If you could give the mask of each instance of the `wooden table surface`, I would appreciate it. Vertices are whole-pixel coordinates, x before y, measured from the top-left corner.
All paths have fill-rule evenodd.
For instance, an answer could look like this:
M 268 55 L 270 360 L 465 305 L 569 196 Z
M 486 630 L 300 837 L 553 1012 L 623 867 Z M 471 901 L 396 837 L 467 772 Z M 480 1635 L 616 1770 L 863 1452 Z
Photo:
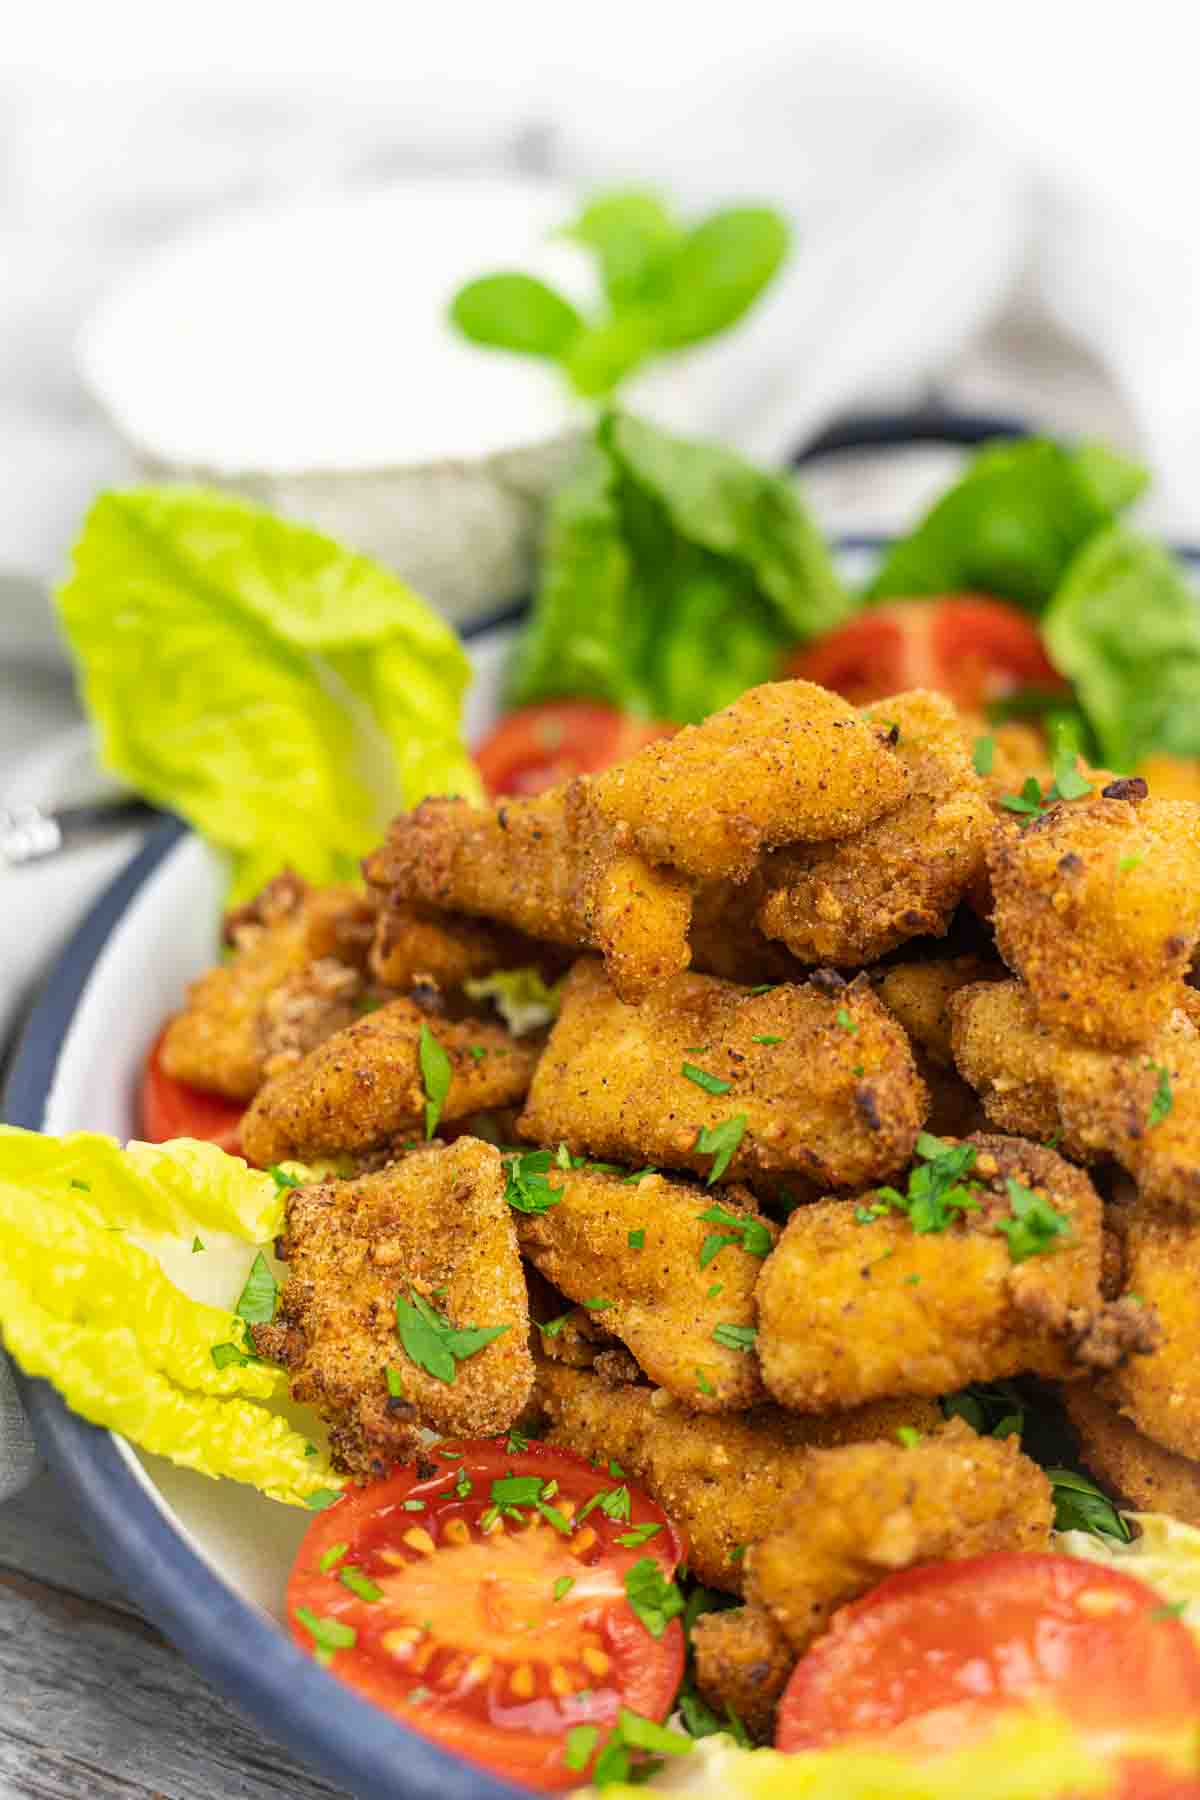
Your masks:
M 0 1796 L 48 1800 L 346 1800 L 343 1792 L 303 1769 L 197 1675 L 135 1607 L 91 1548 L 71 1503 L 52 1475 L 43 1474 L 21 1495 L 0 1507 Z

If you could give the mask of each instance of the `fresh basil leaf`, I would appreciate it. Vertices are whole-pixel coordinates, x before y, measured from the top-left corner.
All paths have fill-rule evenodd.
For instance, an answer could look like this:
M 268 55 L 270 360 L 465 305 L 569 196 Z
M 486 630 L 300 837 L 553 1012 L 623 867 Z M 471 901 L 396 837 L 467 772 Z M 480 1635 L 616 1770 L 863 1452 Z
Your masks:
M 734 207 L 714 212 L 685 234 L 664 274 L 665 295 L 655 310 L 657 343 L 664 348 L 681 348 L 722 332 L 745 314 L 777 273 L 788 253 L 790 233 L 782 215 L 766 207 Z
M 467 283 L 455 295 L 449 311 L 454 324 L 471 340 L 482 345 L 560 360 L 584 325 L 575 307 L 543 281 L 518 271 L 485 276 Z
M 1054 594 L 1074 555 L 1140 493 L 1148 478 L 1145 470 L 1099 445 L 1067 448 L 1041 438 L 985 445 L 912 533 L 898 541 L 886 554 L 867 591 L 870 599 L 979 590 L 1041 612 Z M 1071 674 L 1050 643 L 1057 666 Z
M 1052 1486 L 1056 1511 L 1055 1528 L 1060 1531 L 1079 1530 L 1129 1543 L 1132 1539 L 1132 1531 L 1122 1515 L 1099 1487 L 1079 1472 L 1049 1467 L 1045 1472 Z

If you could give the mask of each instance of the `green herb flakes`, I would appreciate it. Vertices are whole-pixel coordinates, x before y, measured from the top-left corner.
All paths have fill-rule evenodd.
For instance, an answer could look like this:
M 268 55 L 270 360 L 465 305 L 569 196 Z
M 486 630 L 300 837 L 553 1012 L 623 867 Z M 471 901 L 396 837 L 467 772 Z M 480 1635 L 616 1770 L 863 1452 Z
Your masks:
M 1124 1517 L 1097 1485 L 1078 1472 L 1048 1467 L 1044 1472 L 1051 1483 L 1056 1511 L 1055 1526 L 1060 1531 L 1080 1530 L 1099 1536 L 1110 1537 L 1122 1542 L 1131 1542 L 1133 1534 Z
M 368 1603 L 376 1603 L 383 1598 L 383 1590 L 354 1565 L 345 1565 L 338 1572 L 338 1578 L 342 1584 L 357 1597 Z
M 245 1284 L 234 1309 L 236 1314 L 248 1324 L 270 1323 L 275 1316 L 278 1294 L 278 1284 L 260 1250 L 256 1255 Z
M 622 1547 L 640 1547 L 661 1531 L 664 1527 L 658 1522 L 647 1521 L 631 1527 L 629 1531 L 618 1535 L 615 1540 Z
M 628 1232 L 627 1243 L 629 1248 L 640 1249 L 644 1247 L 645 1241 L 645 1232 L 644 1227 Z
M 561 1602 L 566 1596 L 574 1585 L 574 1578 L 569 1576 L 561 1576 L 555 1580 L 553 1587 L 553 1597 L 555 1602 Z
M 697 1367 L 695 1371 L 698 1390 L 703 1394 L 710 1397 L 714 1394 L 715 1390 L 701 1368 Z
M 419 1042 L 419 1064 L 425 1091 L 425 1138 L 432 1139 L 450 1089 L 452 1072 L 450 1060 L 445 1050 L 424 1021 L 422 1021 Z
M 530 1439 L 514 1429 L 509 1431 L 506 1441 L 507 1454 L 514 1455 L 520 1454 L 528 1450 Z
M 922 1439 L 922 1433 L 914 1427 L 908 1426 L 897 1427 L 896 1436 L 898 1441 L 903 1447 L 910 1449 L 916 1446 Z
M 1169 1071 L 1165 1066 L 1150 1064 L 1151 1069 L 1157 1070 L 1158 1080 L 1151 1102 L 1148 1115 L 1148 1127 L 1152 1128 L 1162 1122 L 1170 1113 L 1174 1103 Z
M 752 1042 L 767 1047 L 774 1047 L 783 1041 L 782 1036 L 767 1034 L 760 1034 L 752 1036 Z
M 715 1076 L 691 1063 L 685 1062 L 681 1066 L 681 1072 L 688 1079 L 711 1095 L 718 1096 L 728 1093 L 733 1083 Z
M 834 1015 L 837 1026 L 850 1035 L 855 1036 L 858 1032 L 858 1027 L 845 1007 L 839 1007 Z
M 738 1114 L 711 1128 L 700 1127 L 694 1148 L 701 1154 L 713 1155 L 713 1160 L 707 1178 L 707 1185 L 711 1186 L 725 1175 L 732 1158 L 741 1144 L 747 1125 L 747 1115 Z
M 600 1738 L 600 1727 L 584 1724 L 571 1727 L 565 1736 L 564 1761 L 569 1770 L 580 1774 L 586 1767 Z M 556 1584 L 556 1599 L 560 1597 L 557 1592 Z M 569 1582 L 571 1578 L 561 1578 Z
M 347 1552 L 348 1543 L 340 1542 L 332 1545 L 325 1551 L 319 1560 L 318 1567 L 322 1573 L 329 1573 Z
M 280 1190 L 303 1186 L 300 1176 L 284 1170 L 280 1165 L 270 1165 L 268 1172 Z
M 878 1189 L 878 1200 L 907 1215 L 915 1233 L 943 1232 L 953 1222 L 955 1215 L 979 1209 L 981 1204 L 974 1189 L 962 1179 L 974 1165 L 977 1152 L 970 1144 L 952 1146 L 923 1131 L 917 1138 L 916 1153 L 919 1161 L 910 1172 L 907 1193 L 903 1195 L 890 1186 Z
M 712 1338 L 719 1345 L 749 1354 L 753 1351 L 757 1336 L 757 1328 L 731 1323 L 720 1323 L 713 1329 Z
M 996 1220 L 996 1228 L 1007 1240 L 1011 1260 L 1016 1264 L 1058 1247 L 1058 1240 L 1071 1236 L 1070 1220 L 1040 1194 L 1009 1178 L 1005 1183 L 1012 1208 L 1012 1218 Z
M 684 1600 L 676 1584 L 664 1576 L 658 1563 L 650 1556 L 638 1560 L 624 1575 L 624 1587 L 632 1610 L 650 1634 L 657 1639 L 661 1638 L 671 1620 L 683 1612 Z
M 972 756 L 973 765 L 978 775 L 985 776 L 992 772 L 995 750 L 995 739 L 991 736 L 980 736 L 975 739 Z
M 205 1246 L 198 1236 L 194 1236 L 191 1248 L 191 1255 L 205 1251 Z
M 542 1214 L 561 1202 L 564 1192 L 551 1186 L 547 1176 L 553 1161 L 549 1151 L 541 1150 L 511 1156 L 505 1160 L 506 1176 L 505 1200 L 515 1210 L 528 1214 Z
M 296 1607 L 295 1617 L 309 1632 L 317 1649 L 331 1654 L 337 1650 L 353 1647 L 357 1640 L 357 1634 L 354 1628 L 337 1619 L 319 1617 L 306 1607 Z
M 700 1221 L 721 1224 L 723 1232 L 710 1234 L 705 1239 L 700 1252 L 700 1268 L 705 1268 L 724 1247 L 738 1244 L 748 1254 L 764 1260 L 772 1250 L 772 1237 L 765 1223 L 759 1219 L 742 1217 L 729 1211 L 717 1203 L 699 1214 Z
M 396 1302 L 397 1327 L 401 1343 L 410 1360 L 436 1379 L 448 1385 L 454 1382 L 458 1363 L 476 1354 L 508 1331 L 510 1326 L 458 1329 L 451 1326 L 446 1318 L 413 1290 L 408 1300 L 398 1295 Z
M 304 1503 L 308 1510 L 316 1512 L 325 1510 L 343 1497 L 341 1491 L 324 1488 L 320 1488 L 306 1496 Z
M 385 1371 L 387 1390 L 390 1397 L 395 1398 L 404 1398 L 404 1387 L 402 1375 L 399 1369 L 389 1365 Z

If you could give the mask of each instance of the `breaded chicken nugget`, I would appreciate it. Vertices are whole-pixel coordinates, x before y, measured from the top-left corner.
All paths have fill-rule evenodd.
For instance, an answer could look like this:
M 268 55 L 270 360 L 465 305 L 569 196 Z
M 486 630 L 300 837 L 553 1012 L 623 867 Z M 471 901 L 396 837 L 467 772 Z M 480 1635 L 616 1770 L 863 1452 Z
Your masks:
M 1025 980 L 1042 1023 L 1105 1048 L 1130 1048 L 1148 1041 L 1165 1021 L 1200 937 L 1200 806 L 1147 799 L 1144 781 L 1115 781 L 1087 801 L 1053 806 L 1014 834 L 998 830 L 989 851 L 997 943 L 1007 963 Z
M 701 1614 L 692 1626 L 691 1647 L 695 1661 L 695 1681 L 699 1692 L 721 1718 L 733 1714 L 756 1742 L 769 1742 L 773 1735 L 776 1704 L 790 1677 L 797 1658 L 787 1638 L 765 1606 L 747 1605 Z
M 1062 1390 L 1061 1398 L 1069 1422 L 1079 1441 L 1081 1460 L 1096 1480 L 1126 1506 L 1136 1510 L 1160 1512 L 1200 1528 L 1200 1463 L 1157 1444 L 1139 1430 L 1087 1383 L 1074 1383 Z
M 784 946 L 765 937 L 757 923 L 758 910 L 767 891 L 764 874 L 766 859 L 762 859 L 742 883 L 728 880 L 701 883 L 694 891 L 690 932 L 691 967 L 698 972 L 749 984 L 803 981 L 810 972 Z
M 635 1165 L 647 1161 L 726 1180 L 796 1173 L 833 1185 L 855 1186 L 895 1171 L 907 1161 L 928 1102 L 903 1032 L 861 979 L 848 987 L 837 978 L 758 993 L 706 976 L 681 974 L 633 1009 L 621 1003 L 598 962 L 582 958 L 565 982 L 558 1019 L 534 1077 L 519 1128 L 524 1138 Z
M 1016 981 L 968 984 L 949 997 L 952 1048 L 957 1069 L 980 1097 L 989 1121 L 1002 1132 L 1036 1141 L 1060 1143 L 1066 1154 L 1077 1160 L 1092 1160 L 1084 1146 L 1064 1133 L 1052 1076 L 1058 1046 L 1053 1034 L 1038 1020 L 1029 991 Z
M 370 970 L 376 981 L 385 987 L 404 993 L 416 985 L 431 982 L 444 990 L 459 987 L 463 982 L 501 970 L 524 967 L 539 962 L 543 949 L 521 933 L 463 916 L 440 912 L 433 907 L 387 899 L 380 906 L 370 956 Z
M 742 1591 L 745 1548 L 776 1526 L 784 1500 L 796 1487 L 812 1448 L 894 1436 L 903 1426 L 926 1432 L 942 1422 L 939 1408 L 927 1400 L 894 1401 L 822 1418 L 801 1418 L 768 1406 L 739 1415 L 697 1415 L 662 1390 L 643 1387 L 608 1388 L 593 1375 L 555 1365 L 542 1365 L 538 1374 L 538 1399 L 551 1424 L 548 1440 L 590 1457 L 615 1457 L 628 1474 L 659 1502 L 689 1539 L 689 1567 L 704 1583 L 735 1594 Z
M 517 1230 L 523 1254 L 567 1297 L 588 1306 L 604 1329 L 623 1340 L 649 1378 L 698 1412 L 741 1410 L 764 1398 L 753 1345 L 755 1283 L 778 1229 L 761 1218 L 745 1190 L 723 1190 L 719 1201 L 705 1191 L 650 1173 L 638 1179 L 587 1170 L 554 1169 L 545 1177 L 560 1199 L 544 1211 L 517 1213 Z
M 951 956 L 893 963 L 874 971 L 872 977 L 878 996 L 904 1027 L 913 1043 L 933 1062 L 946 1069 L 954 1069 L 950 1001 L 962 988 L 977 983 L 1004 980 L 1008 974 L 1001 963 L 974 952 Z
M 161 1051 L 163 1067 L 174 1079 L 239 1100 L 251 1099 L 266 1078 L 266 1063 L 273 1053 L 303 1044 L 306 1049 L 354 1019 L 355 1003 L 366 989 L 362 977 L 374 922 L 374 908 L 364 895 L 349 888 L 312 889 L 295 875 L 287 872 L 269 884 L 255 900 L 229 917 L 225 933 L 235 952 L 230 960 L 209 970 L 189 985 L 186 1007 L 168 1026 Z
M 1097 1361 L 1109 1367 L 1130 1334 L 1138 1343 L 1146 1320 L 1107 1308 L 1100 1295 L 1101 1203 L 1086 1175 L 1052 1152 L 1017 1139 L 981 1135 L 968 1141 L 975 1157 L 962 1168 L 944 1154 L 920 1171 L 926 1190 L 938 1190 L 944 1223 L 918 1232 L 912 1216 L 878 1210 L 878 1195 L 857 1202 L 829 1201 L 796 1210 L 764 1268 L 758 1286 L 759 1352 L 765 1383 L 777 1402 L 800 1411 L 820 1413 L 895 1395 L 939 1395 L 976 1381 L 993 1381 L 1024 1372 L 1068 1376 Z M 1035 1251 L 1014 1237 L 1026 1254 L 1016 1262 L 998 1225 L 1013 1223 L 1015 1208 L 1029 1195 L 1058 1232 Z
M 905 1449 L 882 1441 L 811 1453 L 776 1527 L 747 1551 L 747 1599 L 767 1608 L 798 1654 L 827 1628 L 833 1611 L 867 1591 L 887 1575 L 917 1563 L 1000 1552 L 1047 1550 L 1054 1513 L 1051 1486 L 1042 1471 L 1018 1449 L 1015 1440 L 978 1437 L 960 1420 Z
M 324 1041 L 293 1069 L 266 1084 L 242 1121 L 242 1141 L 245 1157 L 263 1167 L 290 1158 L 304 1159 L 377 1147 L 422 1134 L 427 1094 L 420 1054 L 424 1027 L 449 1058 L 452 1079 L 440 1113 L 445 1122 L 521 1100 L 540 1051 L 538 1040 L 514 1038 L 497 1022 L 430 1016 L 410 998 L 396 999 Z
M 983 865 L 991 818 L 982 783 L 964 748 L 961 722 L 951 702 L 940 694 L 919 690 L 881 702 L 869 715 L 876 725 L 896 734 L 896 755 L 909 773 L 909 790 L 904 802 L 853 835 L 838 834 L 840 841 L 795 846 L 774 853 L 765 870 L 769 890 L 757 919 L 766 937 L 781 940 L 800 961 L 847 966 L 865 964 L 919 935 L 943 936 L 963 896 Z
M 591 798 L 603 820 L 627 834 L 626 841 L 650 862 L 666 864 L 702 879 L 746 878 L 763 848 L 799 841 L 824 841 L 854 833 L 899 804 L 908 792 L 908 772 L 893 750 L 888 733 L 867 723 L 843 699 L 804 681 L 785 681 L 754 687 L 709 719 L 652 744 L 591 780 Z
M 314 1405 L 331 1426 L 330 1441 L 336 1466 L 356 1475 L 378 1475 L 416 1453 L 418 1425 L 448 1435 L 478 1436 L 505 1430 L 529 1399 L 534 1377 L 525 1286 L 499 1154 L 478 1140 L 462 1137 L 451 1146 L 423 1149 L 372 1175 L 288 1190 L 286 1232 L 279 1250 L 290 1267 L 274 1323 L 251 1327 L 258 1352 L 289 1367 L 293 1399 Z M 487 1342 L 453 1335 L 499 1329 Z M 398 1371 L 402 1395 L 392 1393 L 387 1370 Z
M 1132 1207 L 1110 1209 L 1110 1220 L 1120 1228 L 1125 1292 L 1156 1314 L 1161 1326 L 1161 1342 L 1152 1352 L 1117 1370 L 1101 1384 L 1100 1392 L 1149 1438 L 1182 1456 L 1200 1460 L 1200 1226 L 1194 1218 L 1139 1202 Z

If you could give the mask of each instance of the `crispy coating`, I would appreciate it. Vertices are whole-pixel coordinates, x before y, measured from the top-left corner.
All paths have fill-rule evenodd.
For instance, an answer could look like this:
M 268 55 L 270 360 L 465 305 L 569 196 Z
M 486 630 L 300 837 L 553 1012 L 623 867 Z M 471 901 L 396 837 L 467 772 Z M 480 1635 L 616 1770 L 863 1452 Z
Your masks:
M 1114 1209 L 1110 1216 L 1120 1225 L 1125 1291 L 1158 1316 L 1163 1338 L 1156 1350 L 1115 1371 L 1102 1385 L 1100 1392 L 1148 1437 L 1179 1455 L 1200 1460 L 1200 1226 L 1194 1218 L 1139 1202 L 1130 1208 Z
M 764 870 L 766 859 L 762 859 L 743 882 L 727 880 L 700 883 L 694 892 L 690 933 L 691 966 L 695 971 L 749 984 L 803 981 L 809 972 L 782 944 L 769 940 L 757 925 L 757 914 L 767 891 Z
M 1158 1444 L 1144 1434 L 1088 1384 L 1076 1383 L 1062 1390 L 1062 1401 L 1068 1420 L 1079 1441 L 1081 1460 L 1096 1480 L 1126 1506 L 1138 1510 L 1165 1513 L 1188 1524 L 1200 1527 L 1200 1463 Z
M 440 912 L 429 906 L 387 899 L 380 906 L 370 956 L 370 972 L 382 986 L 404 993 L 417 984 L 431 983 L 443 989 L 458 988 L 466 980 L 482 977 L 502 969 L 524 967 L 539 961 L 541 949 L 520 933 L 463 916 Z
M 175 1079 L 238 1100 L 250 1100 L 266 1078 L 268 1059 L 302 1041 L 306 1048 L 348 1022 L 365 987 L 362 976 L 375 915 L 369 900 L 351 888 L 312 889 L 290 872 L 273 880 L 253 902 L 229 917 L 226 934 L 235 952 L 230 960 L 209 970 L 189 985 L 186 1006 L 168 1025 L 161 1051 L 164 1070 Z
M 811 1454 L 777 1527 L 747 1552 L 747 1597 L 768 1608 L 796 1652 L 801 1652 L 827 1628 L 833 1611 L 867 1591 L 887 1575 L 917 1563 L 1001 1552 L 1047 1550 L 1054 1511 L 1050 1484 L 1041 1470 L 1009 1439 L 978 1437 L 959 1419 L 905 1450 L 892 1443 L 863 1443 Z
M 1116 781 L 1086 801 L 1055 806 L 1016 832 L 997 831 L 989 852 L 997 943 L 1007 963 L 1026 981 L 1041 1021 L 1087 1042 L 1110 1048 L 1132 1047 L 1148 1041 L 1165 1021 L 1200 936 L 1200 807 L 1187 803 L 1146 799 L 1142 781 Z
M 899 962 L 880 968 L 873 977 L 879 997 L 900 1022 L 913 1042 L 931 1061 L 946 1069 L 954 1069 L 950 1003 L 954 995 L 969 984 L 1005 979 L 1006 972 L 999 962 L 973 952 L 954 956 Z
M 1064 1132 L 1052 1075 L 1057 1048 L 1053 1034 L 1039 1022 L 1028 991 L 1017 981 L 970 984 L 950 996 L 951 1042 L 957 1068 L 979 1095 L 989 1121 L 1002 1132 L 1034 1140 L 1060 1142 L 1065 1153 L 1076 1160 L 1090 1160 L 1084 1146 Z
M 274 1323 L 251 1327 L 259 1353 L 288 1365 L 293 1399 L 312 1404 L 331 1425 L 330 1440 L 336 1466 L 357 1475 L 382 1474 L 391 1463 L 411 1458 L 418 1446 L 417 1426 L 452 1435 L 477 1436 L 505 1430 L 526 1404 L 533 1386 L 526 1290 L 498 1151 L 476 1140 L 463 1137 L 451 1146 L 423 1149 L 372 1175 L 289 1190 L 282 1257 L 290 1266 Z M 406 1354 L 397 1331 L 396 1296 L 421 1296 L 457 1329 L 505 1326 L 504 1334 L 456 1364 L 453 1382 L 440 1381 Z M 387 1368 L 399 1370 L 404 1396 L 389 1394 Z
M 549 1043 L 535 1073 L 519 1128 L 524 1138 L 635 1165 L 647 1162 L 709 1174 L 715 1157 L 700 1147 L 700 1132 L 740 1118 L 745 1126 L 722 1180 L 797 1173 L 834 1186 L 856 1186 L 893 1172 L 908 1160 L 928 1102 L 903 1032 L 861 979 L 848 987 L 836 977 L 758 993 L 706 976 L 683 974 L 633 1008 L 621 1004 L 598 962 L 582 958 L 568 977 Z M 686 1062 L 727 1087 L 716 1095 L 681 1072 Z
M 982 1135 L 970 1140 L 977 1152 L 969 1177 L 981 1210 L 958 1214 L 945 1231 L 917 1233 L 906 1215 L 891 1212 L 862 1222 L 863 1205 L 835 1200 L 796 1210 L 763 1270 L 758 1289 L 759 1353 L 766 1385 L 777 1402 L 800 1411 L 818 1413 L 899 1394 L 941 1394 L 973 1382 L 998 1380 L 1023 1372 L 1068 1376 L 1123 1353 L 1126 1330 L 1141 1340 L 1136 1325 L 1117 1328 L 1100 1295 L 1101 1204 L 1086 1175 L 1049 1150 L 1015 1139 Z M 1012 1216 L 1009 1179 L 1037 1193 L 1070 1221 L 1070 1235 L 1056 1248 L 1015 1263 L 995 1221 Z
M 754 1289 L 763 1263 L 727 1223 L 702 1218 L 714 1205 L 713 1195 L 653 1173 L 637 1181 L 603 1172 L 554 1169 L 548 1177 L 562 1198 L 546 1212 L 516 1216 L 522 1252 L 562 1293 L 578 1303 L 600 1299 L 612 1303 L 596 1312 L 598 1323 L 626 1344 L 649 1379 L 698 1412 L 742 1410 L 764 1397 L 755 1354 L 715 1342 L 712 1331 L 721 1324 L 754 1329 Z M 731 1219 L 751 1222 L 773 1241 L 778 1229 L 761 1219 L 750 1195 L 739 1189 L 723 1191 L 718 1207 Z M 711 1236 L 729 1239 L 704 1266 L 700 1256 Z M 639 1247 L 630 1247 L 630 1233 L 643 1233 Z
M 654 985 L 689 965 L 690 888 L 671 870 L 651 869 L 630 846 L 615 846 L 612 831 L 594 812 L 587 783 L 579 781 L 532 798 L 503 801 L 492 809 L 478 809 L 461 800 L 429 800 L 393 821 L 386 841 L 364 864 L 368 879 L 395 906 L 419 905 L 486 920 L 551 944 L 603 950 L 621 992 L 632 1004 Z
M 538 1055 L 538 1040 L 513 1038 L 500 1024 L 476 1019 L 431 1018 L 411 999 L 394 1000 L 324 1041 L 297 1066 L 269 1083 L 256 1097 L 242 1124 L 242 1142 L 247 1159 L 264 1167 L 288 1158 L 307 1158 L 369 1149 L 423 1134 L 426 1089 L 420 1063 L 421 1026 L 427 1026 L 450 1060 L 452 1080 L 440 1114 L 445 1122 L 518 1101 L 525 1092 Z
M 796 1488 L 812 1449 L 894 1435 L 904 1425 L 925 1432 L 942 1422 L 938 1407 L 925 1399 L 895 1401 L 821 1418 L 801 1418 L 768 1406 L 738 1415 L 697 1415 L 662 1390 L 632 1386 L 614 1389 L 578 1370 L 543 1365 L 539 1372 L 539 1401 L 551 1424 L 548 1440 L 590 1457 L 615 1457 L 624 1469 L 660 1503 L 689 1540 L 688 1566 L 704 1583 L 735 1594 L 743 1590 L 745 1547 L 765 1535 L 777 1523 L 784 1500 Z
M 765 872 L 769 890 L 757 919 L 766 937 L 781 940 L 800 961 L 848 966 L 867 963 L 919 935 L 943 936 L 960 901 L 983 865 L 991 818 L 982 783 L 964 748 L 961 723 L 952 703 L 940 694 L 919 690 L 881 702 L 869 715 L 878 726 L 897 730 L 896 756 L 909 772 L 909 790 L 904 802 L 853 835 L 841 834 L 840 841 L 795 846 L 774 853 Z
M 855 833 L 905 799 L 909 776 L 884 732 L 865 722 L 851 706 L 827 691 L 803 681 L 785 681 L 751 688 L 724 710 L 642 750 L 591 780 L 592 799 L 602 818 L 626 834 L 627 842 L 651 862 L 667 864 L 702 879 L 746 878 L 763 848 L 800 841 L 823 841 Z
M 1164 752 L 1146 758 L 1135 771 L 1146 781 L 1150 792 L 1157 799 L 1200 803 L 1200 757 L 1177 757 Z
M 709 1704 L 722 1718 L 732 1711 L 756 1742 L 769 1742 L 773 1735 L 776 1704 L 789 1680 L 796 1658 L 788 1640 L 765 1607 L 751 1604 L 701 1614 L 693 1625 L 691 1637 L 696 1687 Z

